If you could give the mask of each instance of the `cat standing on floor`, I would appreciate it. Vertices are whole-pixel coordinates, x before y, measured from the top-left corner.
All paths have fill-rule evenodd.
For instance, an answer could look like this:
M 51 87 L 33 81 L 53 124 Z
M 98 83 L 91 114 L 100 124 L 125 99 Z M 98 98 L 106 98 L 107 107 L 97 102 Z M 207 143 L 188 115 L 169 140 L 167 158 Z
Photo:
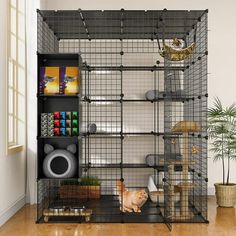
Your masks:
M 141 212 L 141 208 L 147 200 L 148 199 L 148 195 L 144 189 L 140 190 L 137 190 L 129 191 L 125 188 L 125 184 L 122 181 L 118 180 L 117 181 L 117 189 L 119 196 L 120 206 L 120 210 L 123 212 Z

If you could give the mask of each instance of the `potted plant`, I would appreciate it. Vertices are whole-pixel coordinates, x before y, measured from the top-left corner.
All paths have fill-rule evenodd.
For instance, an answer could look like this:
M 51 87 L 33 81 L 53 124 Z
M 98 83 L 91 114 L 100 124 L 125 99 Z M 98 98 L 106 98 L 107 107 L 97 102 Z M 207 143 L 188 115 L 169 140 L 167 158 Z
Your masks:
M 214 161 L 221 161 L 222 165 L 222 183 L 216 183 L 215 186 L 216 196 L 217 200 L 217 204 L 222 207 L 234 207 L 235 202 L 236 198 L 236 184 L 230 182 L 230 170 L 231 160 L 236 160 L 236 105 L 234 104 L 228 107 L 223 107 L 221 101 L 216 97 L 213 107 L 208 110 L 208 133 L 209 137 L 212 141 L 212 148 L 210 149 L 214 154 Z
M 85 198 L 89 199 L 100 198 L 101 194 L 101 184 L 97 176 L 88 176 L 86 177 L 82 177 L 80 181 L 72 180 L 66 180 L 62 181 L 59 190 L 60 198 L 81 198 L 81 199 Z

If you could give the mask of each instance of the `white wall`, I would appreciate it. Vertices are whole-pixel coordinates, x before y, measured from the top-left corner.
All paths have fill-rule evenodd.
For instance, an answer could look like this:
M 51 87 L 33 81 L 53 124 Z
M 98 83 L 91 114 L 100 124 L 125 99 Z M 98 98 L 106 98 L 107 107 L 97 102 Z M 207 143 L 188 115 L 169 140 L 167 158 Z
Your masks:
M 27 30 L 27 111 L 28 109 L 27 116 L 27 202 L 30 202 L 31 204 L 36 203 L 36 175 L 37 173 L 36 168 L 37 168 L 36 164 L 37 140 L 36 142 L 37 128 L 37 101 L 36 97 L 37 89 L 37 53 L 36 55 L 37 49 L 37 16 L 36 9 L 40 8 L 40 0 L 33 0 L 35 1 L 27 0 L 27 18 L 26 22 L 27 22 L 26 26 Z M 44 6 L 42 1 L 41 5 Z
M 0 106 L 1 110 L 0 115 L 0 176 L 0 226 L 20 208 L 25 204 L 26 173 L 26 162 L 25 151 L 14 155 L 6 156 L 6 95 L 6 65 L 7 67 L 6 60 L 6 46 L 7 40 L 6 36 L 7 32 L 7 14 L 8 0 L 0 0 L 0 27 L 1 31 L 0 38 L 0 80 L 1 84 L 0 89 Z
M 236 85 L 235 73 L 236 71 L 235 61 L 236 45 L 233 40 L 236 35 L 236 26 L 235 28 L 236 16 L 235 12 L 236 6 L 236 1 L 234 0 L 223 1 L 205 0 L 190 1 L 186 0 L 173 1 L 169 0 L 148 0 L 150 1 L 136 0 L 131 1 L 123 0 L 95 0 L 91 1 L 85 0 L 43 0 L 44 4 L 44 9 L 61 10 L 72 9 L 76 9 L 80 8 L 86 10 L 92 10 L 99 9 L 103 10 L 124 8 L 125 9 L 161 9 L 165 8 L 170 9 L 185 9 L 189 10 L 200 9 L 209 9 L 209 67 L 208 65 L 209 73 L 209 81 L 208 85 L 209 93 L 209 106 L 211 106 L 214 96 L 218 96 L 222 100 L 223 104 L 228 105 L 236 101 L 235 91 Z M 213 184 L 216 182 L 221 181 L 222 177 L 220 163 L 214 164 L 210 158 L 209 161 L 208 171 L 209 175 L 209 192 L 213 195 Z M 231 176 L 231 181 L 236 182 L 236 172 L 232 167 Z M 233 167 L 236 168 L 236 162 Z M 208 156 L 212 156 L 210 152 Z M 227 44 L 229 44 L 228 49 L 227 48 Z

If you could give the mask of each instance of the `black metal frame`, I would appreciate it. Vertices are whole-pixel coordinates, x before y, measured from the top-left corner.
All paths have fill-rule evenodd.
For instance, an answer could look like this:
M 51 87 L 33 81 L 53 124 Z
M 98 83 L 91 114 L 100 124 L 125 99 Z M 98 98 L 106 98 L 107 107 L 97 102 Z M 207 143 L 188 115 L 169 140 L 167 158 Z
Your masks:
M 79 134 L 82 141 L 82 160 L 83 174 L 87 176 L 99 176 L 101 183 L 102 195 L 100 199 L 60 199 L 60 185 L 63 180 L 49 179 L 38 179 L 38 222 L 43 222 L 42 209 L 52 204 L 85 206 L 94 210 L 91 222 L 165 222 L 170 226 L 172 222 L 207 222 L 207 135 L 206 131 L 207 123 L 206 119 L 207 99 L 207 11 L 169 11 L 165 9 L 161 11 L 127 11 L 123 9 L 119 11 L 84 11 L 80 9 L 76 11 L 38 11 L 38 53 L 79 53 L 85 62 L 83 68 L 83 81 L 82 90 L 80 95 L 83 109 L 81 118 L 85 127 L 91 123 L 96 123 L 98 130 L 94 135 L 85 131 Z M 143 207 L 142 213 L 122 213 L 119 209 L 118 193 L 116 187 L 116 180 L 124 181 L 129 189 L 135 189 L 146 188 L 145 181 L 149 175 L 159 176 L 157 186 L 161 181 L 164 192 L 164 202 L 159 199 L 157 203 L 153 203 L 149 200 Z M 171 38 L 181 38 L 188 46 L 196 39 L 196 48 L 193 54 L 183 61 L 179 62 L 172 62 L 160 57 L 158 53 L 158 44 L 162 45 L 161 38 L 166 44 L 171 45 Z M 172 139 L 178 139 L 181 144 L 180 151 L 189 155 L 188 178 L 180 176 L 183 170 L 184 164 L 176 162 L 171 173 L 172 166 L 168 158 Z M 183 148 L 185 142 L 183 133 L 173 133 L 171 129 L 180 120 L 196 121 L 200 127 L 200 131 L 188 133 L 188 148 Z M 186 198 L 181 189 L 173 196 L 169 191 L 174 188 L 173 181 L 177 183 L 190 182 L 194 186 L 186 192 L 189 206 L 180 212 L 180 203 L 178 196 Z M 165 158 L 157 161 L 152 168 L 138 158 L 144 158 L 144 151 L 157 155 L 161 153 Z M 160 95 L 152 101 L 146 100 L 144 94 L 147 88 L 161 91 Z M 84 220 L 80 217 L 52 217 L 51 221 L 71 221 L 80 222 Z M 198 153 L 190 153 L 193 147 L 197 147 Z M 180 94 L 174 94 L 172 90 L 179 90 Z M 135 163 L 131 157 L 137 156 Z M 169 74 L 175 75 L 169 80 Z M 163 179 L 158 175 L 163 172 Z M 45 198 L 48 202 L 45 206 Z

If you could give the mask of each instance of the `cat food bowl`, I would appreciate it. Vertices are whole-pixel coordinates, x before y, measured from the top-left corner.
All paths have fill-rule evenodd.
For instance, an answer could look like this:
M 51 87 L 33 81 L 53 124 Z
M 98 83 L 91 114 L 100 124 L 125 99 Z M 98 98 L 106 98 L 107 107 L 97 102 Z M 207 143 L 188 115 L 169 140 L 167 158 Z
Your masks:
M 84 205 L 83 207 L 82 205 L 82 207 L 72 207 L 70 208 L 70 212 L 72 212 L 76 214 L 81 214 L 82 213 L 86 210 Z
M 49 210 L 55 214 L 63 213 L 66 209 L 66 207 L 64 206 L 60 207 L 53 207 L 49 209 Z

